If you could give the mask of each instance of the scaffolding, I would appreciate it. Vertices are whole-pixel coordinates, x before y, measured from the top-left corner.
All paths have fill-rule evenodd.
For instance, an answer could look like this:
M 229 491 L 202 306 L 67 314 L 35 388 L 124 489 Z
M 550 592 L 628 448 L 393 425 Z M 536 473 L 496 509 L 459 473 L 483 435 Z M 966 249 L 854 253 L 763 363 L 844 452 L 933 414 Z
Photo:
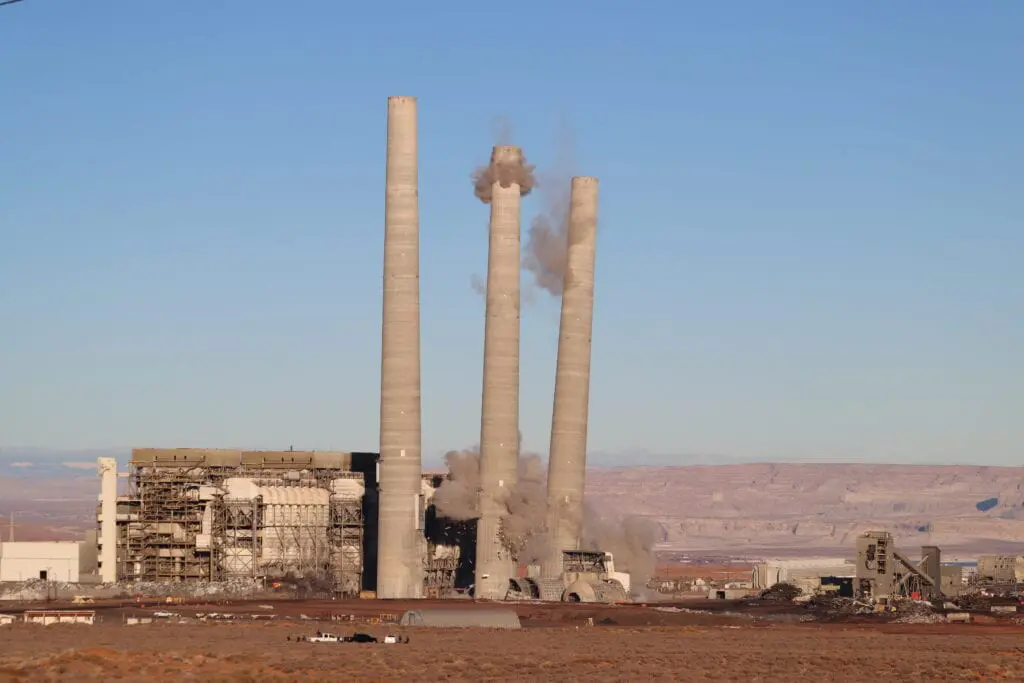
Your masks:
M 258 497 L 251 500 L 241 499 L 230 499 L 218 494 L 212 507 L 211 532 L 211 575 L 213 579 L 221 581 L 234 578 L 257 578 L 258 559 L 262 552 L 261 537 L 259 531 L 262 525 L 263 510 L 262 498 Z
M 363 589 L 366 511 L 366 491 L 375 481 L 376 453 L 252 452 L 197 449 L 135 449 L 132 455 L 129 494 L 117 498 L 117 579 L 168 582 L 277 578 L 305 580 L 335 594 L 356 595 Z
M 263 551 L 261 557 L 261 574 L 268 576 L 285 577 L 291 575 L 313 579 L 322 579 L 330 575 L 331 556 L 328 543 L 328 527 L 329 505 L 311 502 L 287 503 L 268 502 L 264 500 L 262 535 Z
M 330 564 L 332 571 L 333 592 L 349 597 L 358 596 L 362 587 L 363 569 L 364 516 L 361 499 L 336 497 L 330 503 L 330 522 L 328 535 L 331 551 Z
M 139 570 L 136 578 L 147 581 L 178 581 L 201 580 L 210 578 L 209 558 L 197 548 L 197 536 L 201 533 L 205 503 L 199 497 L 199 485 L 192 470 L 158 469 L 145 475 L 137 469 L 135 483 L 138 501 L 139 543 L 138 560 Z

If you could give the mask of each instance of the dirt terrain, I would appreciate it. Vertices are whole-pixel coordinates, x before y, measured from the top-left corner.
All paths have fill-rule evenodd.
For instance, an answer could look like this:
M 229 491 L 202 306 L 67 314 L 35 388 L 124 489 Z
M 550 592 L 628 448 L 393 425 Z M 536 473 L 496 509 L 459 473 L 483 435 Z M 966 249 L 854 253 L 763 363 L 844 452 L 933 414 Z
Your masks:
M 791 605 L 746 605 L 714 601 L 712 613 L 657 609 L 653 606 L 515 605 L 525 628 L 518 631 L 404 628 L 378 622 L 399 616 L 406 607 L 433 604 L 377 601 L 317 602 L 280 601 L 267 610 L 264 603 L 144 607 L 114 603 L 95 605 L 100 621 L 94 626 L 38 626 L 19 624 L 0 627 L 0 683 L 67 680 L 78 681 L 671 681 L 683 680 L 818 681 L 897 680 L 1024 680 L 1024 628 L 1008 620 L 983 619 L 983 624 L 916 625 L 872 622 L 826 623 L 800 620 L 800 609 Z M 343 634 L 357 632 L 409 635 L 409 644 L 311 644 L 293 640 L 321 629 Z M 156 620 L 152 624 L 125 625 L 125 616 L 151 614 L 166 609 L 186 617 L 197 613 L 275 614 L 274 620 L 219 622 Z M 447 602 L 443 606 L 487 609 L 486 604 Z M 300 614 L 330 620 L 321 622 L 298 619 Z

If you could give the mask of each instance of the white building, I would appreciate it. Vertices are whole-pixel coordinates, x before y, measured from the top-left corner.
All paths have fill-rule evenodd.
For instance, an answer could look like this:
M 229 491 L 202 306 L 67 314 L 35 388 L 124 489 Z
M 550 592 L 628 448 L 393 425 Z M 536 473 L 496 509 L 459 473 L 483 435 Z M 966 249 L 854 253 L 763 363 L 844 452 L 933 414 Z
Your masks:
M 77 583 L 96 572 L 96 542 L 62 541 L 51 542 L 0 542 L 0 581 L 9 581 L 44 580 Z
M 95 622 L 95 611 L 40 610 L 33 610 L 24 612 L 24 619 L 25 623 L 32 623 L 44 625 L 61 624 L 80 624 L 93 625 Z
M 855 564 L 843 558 L 801 558 L 784 560 L 769 560 L 756 564 L 752 572 L 752 584 L 754 589 L 767 589 L 779 583 L 799 584 L 806 582 L 820 581 L 820 578 L 828 576 L 851 578 L 855 576 Z

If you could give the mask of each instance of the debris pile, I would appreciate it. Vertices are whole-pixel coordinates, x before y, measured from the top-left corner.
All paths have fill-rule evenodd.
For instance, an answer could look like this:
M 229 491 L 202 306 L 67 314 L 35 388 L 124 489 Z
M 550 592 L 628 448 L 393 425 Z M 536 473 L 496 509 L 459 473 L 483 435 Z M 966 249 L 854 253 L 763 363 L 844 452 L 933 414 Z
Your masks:
M 91 585 L 34 579 L 25 581 L 0 584 L 0 601 L 26 602 L 53 599 L 71 599 L 75 596 L 84 596 L 98 599 L 135 598 L 163 598 L 174 597 L 186 599 L 197 599 L 213 597 L 249 597 L 262 590 L 258 583 L 250 579 L 243 579 L 218 582 L 175 583 L 167 582 L 121 582 L 110 585 Z
M 946 622 L 945 615 L 935 613 L 933 605 L 929 602 L 916 600 L 897 602 L 896 609 L 897 618 L 894 623 L 907 624 L 924 624 Z
M 812 597 L 807 604 L 807 608 L 825 617 L 834 617 L 871 614 L 875 613 L 875 608 L 869 603 L 856 600 L 851 598 L 841 597 L 832 593 L 824 593 Z
M 218 582 L 178 583 L 160 582 L 129 582 L 114 584 L 113 588 L 116 594 L 111 597 L 167 597 L 200 598 L 219 596 L 229 596 L 233 597 L 248 596 L 257 592 L 260 588 L 257 582 L 247 579 Z
M 990 598 L 979 593 L 972 593 L 959 596 L 953 600 L 954 604 L 960 609 L 970 611 L 989 611 L 991 607 L 992 602 Z
M 759 598 L 763 600 L 786 601 L 791 601 L 802 594 L 801 589 L 794 585 L 789 583 L 777 583 L 772 586 L 764 590 L 759 594 Z

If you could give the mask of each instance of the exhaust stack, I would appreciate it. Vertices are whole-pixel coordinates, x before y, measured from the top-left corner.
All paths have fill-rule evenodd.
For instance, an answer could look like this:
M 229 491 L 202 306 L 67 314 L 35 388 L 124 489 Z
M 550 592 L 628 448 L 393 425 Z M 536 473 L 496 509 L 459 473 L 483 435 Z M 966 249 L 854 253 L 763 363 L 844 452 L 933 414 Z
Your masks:
M 514 559 L 510 550 L 503 541 L 502 520 L 507 510 L 505 500 L 516 483 L 519 451 L 520 237 L 521 196 L 529 192 L 532 186 L 531 168 L 526 165 L 520 148 L 513 146 L 495 146 L 492 151 L 490 166 L 476 176 L 477 197 L 491 206 L 490 214 L 480 449 L 480 483 L 475 572 L 475 598 L 502 600 L 507 593 L 510 579 L 514 576 Z
M 101 582 L 105 584 L 117 583 L 117 519 L 117 461 L 113 458 L 102 457 L 97 459 L 98 469 L 101 477 L 100 510 L 101 517 L 99 535 L 99 559 L 100 565 L 99 570 Z
M 594 285 L 598 206 L 598 179 L 591 177 L 573 177 L 571 187 L 567 256 L 562 300 L 548 474 L 548 529 L 549 549 L 544 559 L 542 574 L 548 578 L 562 574 L 562 550 L 579 550 L 581 544 L 588 424 Z
M 421 422 L 420 353 L 417 103 L 414 97 L 388 97 L 388 104 L 382 336 L 380 422 L 379 515 L 377 593 L 380 598 L 423 598 L 423 556 L 425 551 L 421 528 Z

